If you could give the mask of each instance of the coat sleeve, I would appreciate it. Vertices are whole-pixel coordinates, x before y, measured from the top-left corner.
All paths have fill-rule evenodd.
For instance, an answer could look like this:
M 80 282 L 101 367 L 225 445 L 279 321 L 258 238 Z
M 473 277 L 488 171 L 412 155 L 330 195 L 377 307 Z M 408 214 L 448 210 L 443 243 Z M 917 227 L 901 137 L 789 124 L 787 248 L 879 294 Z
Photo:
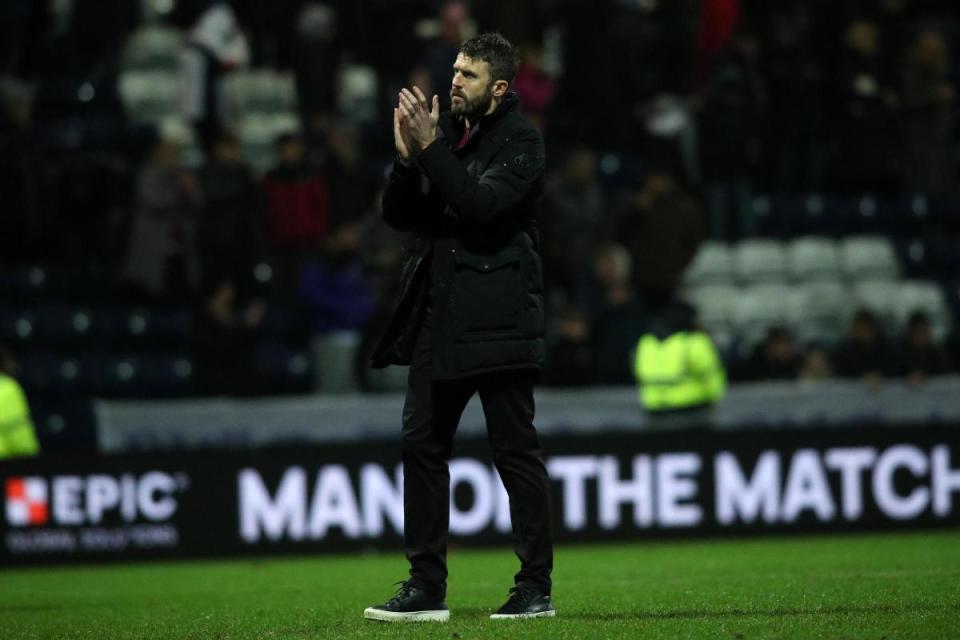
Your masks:
M 430 208 L 429 198 L 424 188 L 422 174 L 412 166 L 405 166 L 398 162 L 395 162 L 382 197 L 382 212 L 384 220 L 389 226 L 398 231 L 409 231 L 425 226 Z
M 544 169 L 545 155 L 542 137 L 536 129 L 531 128 L 519 133 L 500 150 L 479 178 L 470 175 L 449 147 L 441 141 L 436 141 L 423 150 L 417 158 L 417 162 L 431 182 L 444 196 L 452 206 L 459 221 L 469 223 L 489 223 L 524 200 L 542 177 Z

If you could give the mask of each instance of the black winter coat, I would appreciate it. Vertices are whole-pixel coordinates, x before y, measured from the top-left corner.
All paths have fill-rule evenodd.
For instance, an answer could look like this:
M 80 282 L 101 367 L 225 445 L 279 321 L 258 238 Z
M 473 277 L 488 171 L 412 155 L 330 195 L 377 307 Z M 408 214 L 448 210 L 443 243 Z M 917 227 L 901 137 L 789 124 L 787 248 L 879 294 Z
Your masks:
M 539 207 L 542 198 L 545 155 L 541 133 L 517 113 L 518 99 L 509 92 L 495 111 L 477 122 L 467 143 L 457 150 L 456 143 L 463 136 L 464 121 L 445 112 L 440 119 L 440 137 L 417 156 L 413 167 L 396 163 L 383 197 L 383 217 L 392 228 L 412 233 L 405 247 L 406 257 L 397 309 L 386 332 L 372 355 L 372 367 L 409 363 L 416 334 L 429 305 L 433 315 L 433 378 L 449 379 L 507 369 L 540 369 L 544 358 L 544 304 L 538 228 Z

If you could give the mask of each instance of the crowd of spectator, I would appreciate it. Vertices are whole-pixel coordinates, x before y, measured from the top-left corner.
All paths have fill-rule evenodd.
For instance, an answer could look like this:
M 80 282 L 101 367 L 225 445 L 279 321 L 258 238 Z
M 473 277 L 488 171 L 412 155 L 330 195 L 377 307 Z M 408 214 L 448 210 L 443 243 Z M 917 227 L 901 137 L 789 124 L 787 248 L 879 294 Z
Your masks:
M 545 132 L 549 163 L 541 226 L 549 311 L 548 384 L 631 383 L 628 354 L 643 330 L 646 316 L 675 296 L 702 241 L 739 239 L 757 233 L 754 198 L 757 193 L 958 196 L 958 87 L 960 71 L 960 10 L 951 3 L 897 0 L 596 0 L 542 0 L 516 4 L 482 0 L 247 1 L 5 0 L 0 9 L 0 191 L 2 195 L 0 262 L 4 268 L 35 264 L 74 269 L 96 268 L 114 274 L 118 296 L 177 302 L 195 307 L 197 377 L 202 393 L 257 393 L 251 354 L 266 313 L 279 307 L 303 318 L 302 344 L 351 331 L 363 350 L 391 302 L 402 240 L 379 223 L 379 190 L 392 155 L 389 114 L 397 88 L 414 83 L 446 100 L 451 64 L 461 40 L 471 32 L 498 29 L 519 46 L 523 60 L 515 85 L 524 111 Z M 874 315 L 863 309 L 839 345 L 797 345 L 789 329 L 774 326 L 752 353 L 728 354 L 733 380 L 900 376 L 916 380 L 957 370 L 922 314 L 912 316 L 904 335 L 886 338 Z M 187 162 L 183 146 L 160 129 L 131 121 L 118 96 L 117 80 L 126 39 L 148 19 L 183 30 L 185 46 L 181 69 L 188 95 L 181 114 L 194 130 L 202 155 Z M 299 128 L 276 138 L 273 167 L 262 173 L 251 167 L 221 107 L 218 79 L 247 65 L 295 74 Z M 360 67 L 375 74 L 374 107 L 345 99 Z
M 843 338 L 834 348 L 816 344 L 798 346 L 791 331 L 783 326 L 771 327 L 764 338 L 749 357 L 731 371 L 731 379 L 749 381 L 772 380 L 821 380 L 832 376 L 876 382 L 884 378 L 904 378 L 917 385 L 929 378 L 957 371 L 946 350 L 934 340 L 929 319 L 921 311 L 911 314 L 905 331 L 894 339 L 887 338 L 878 317 L 869 310 L 861 309 L 855 313 Z

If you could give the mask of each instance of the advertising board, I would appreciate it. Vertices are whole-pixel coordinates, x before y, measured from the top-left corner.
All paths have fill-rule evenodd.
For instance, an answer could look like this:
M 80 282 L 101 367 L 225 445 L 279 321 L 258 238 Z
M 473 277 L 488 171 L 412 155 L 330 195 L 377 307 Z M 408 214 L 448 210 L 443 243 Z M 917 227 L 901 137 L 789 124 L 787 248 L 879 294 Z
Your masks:
M 747 535 L 957 526 L 960 522 L 960 429 L 948 427 L 907 428 L 617 433 L 586 437 L 570 436 L 545 438 L 546 463 L 552 482 L 554 533 L 558 542 L 736 534 Z M 0 563 L 10 563 L 337 551 L 375 547 L 396 548 L 402 544 L 403 486 L 399 444 L 379 443 L 269 449 L 246 453 L 198 452 L 20 460 L 0 464 L 4 511 L 0 525 Z M 451 542 L 462 545 L 510 543 L 509 503 L 484 440 L 459 440 L 451 463 Z

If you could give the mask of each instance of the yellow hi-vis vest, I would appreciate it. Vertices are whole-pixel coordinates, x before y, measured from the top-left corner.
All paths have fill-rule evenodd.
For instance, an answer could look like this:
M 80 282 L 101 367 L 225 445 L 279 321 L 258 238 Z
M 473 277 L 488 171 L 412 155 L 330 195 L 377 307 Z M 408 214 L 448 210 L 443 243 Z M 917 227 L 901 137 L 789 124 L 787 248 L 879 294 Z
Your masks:
M 12 378 L 0 373 L 0 459 L 18 456 L 31 456 L 39 454 L 39 448 L 29 410 L 24 394 L 19 384 Z
M 710 405 L 721 399 L 725 393 L 726 379 L 722 363 L 710 338 L 704 332 L 677 332 L 662 340 L 651 334 L 644 334 L 639 341 L 635 352 L 634 373 L 640 387 L 639 393 L 641 405 L 649 412 L 677 410 Z

